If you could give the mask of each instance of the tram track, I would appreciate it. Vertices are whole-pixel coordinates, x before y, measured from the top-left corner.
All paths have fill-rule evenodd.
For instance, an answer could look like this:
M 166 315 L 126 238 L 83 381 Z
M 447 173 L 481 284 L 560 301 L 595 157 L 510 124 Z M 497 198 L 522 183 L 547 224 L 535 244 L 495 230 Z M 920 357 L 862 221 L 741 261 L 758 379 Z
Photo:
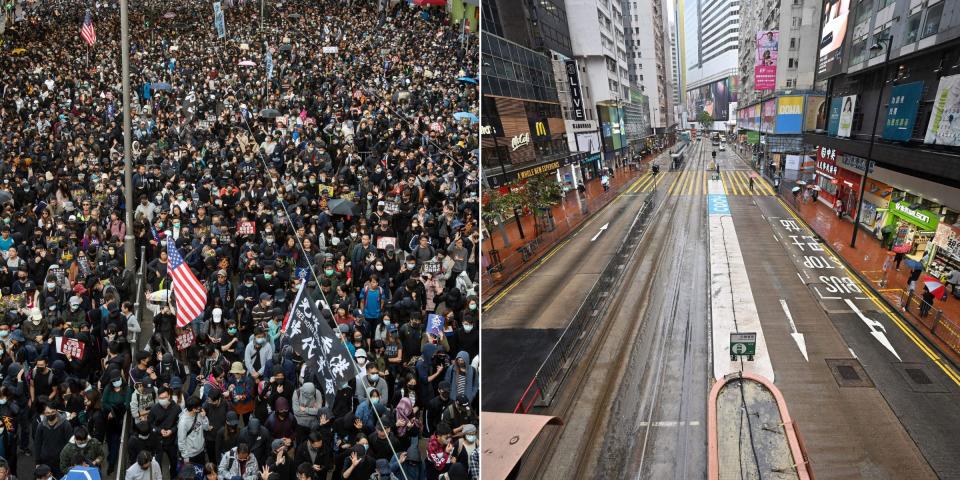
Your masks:
M 703 223 L 703 198 L 668 195 L 666 187 L 653 191 L 654 216 L 664 214 L 654 220 L 638 242 L 626 266 L 627 270 L 611 295 L 615 295 L 606 308 L 594 339 L 585 349 L 578 366 L 568 377 L 564 388 L 551 407 L 542 412 L 563 418 L 568 426 L 556 435 L 543 438 L 535 444 L 522 473 L 523 478 L 603 478 L 642 477 L 650 448 L 657 422 L 656 413 L 661 408 L 668 345 L 671 341 L 684 343 L 681 371 L 685 375 L 693 314 L 689 311 L 681 321 L 682 330 L 677 332 L 677 313 L 683 304 L 684 269 L 689 267 L 683 257 L 700 246 L 688 245 L 690 215 Z M 643 403 L 628 421 L 615 414 L 631 402 L 622 402 L 630 387 L 638 388 Z M 644 357 L 655 360 L 643 369 L 642 379 L 637 383 L 624 382 L 625 374 L 636 361 L 638 348 L 644 349 Z M 686 162 L 682 169 L 663 174 L 677 176 L 688 169 L 705 169 L 703 148 L 698 144 L 696 160 Z M 686 429 L 680 428 L 675 442 L 680 448 L 678 459 L 684 459 L 690 450 Z M 610 431 L 621 432 L 626 423 L 634 440 L 627 442 Z M 686 396 L 682 395 L 679 417 L 688 410 Z M 675 470 L 678 479 L 686 476 L 685 466 Z M 691 400 L 702 408 L 703 397 Z M 702 228 L 699 241 L 706 237 Z M 675 422 L 680 425 L 684 419 L 678 417 Z

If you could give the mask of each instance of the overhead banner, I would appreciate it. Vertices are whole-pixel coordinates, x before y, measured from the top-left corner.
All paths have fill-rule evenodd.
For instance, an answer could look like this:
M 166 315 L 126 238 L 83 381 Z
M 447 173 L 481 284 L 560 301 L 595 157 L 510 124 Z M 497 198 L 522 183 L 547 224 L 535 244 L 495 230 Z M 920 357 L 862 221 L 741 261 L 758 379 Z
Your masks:
M 831 101 L 828 120 L 827 133 L 832 136 L 836 136 L 838 132 L 840 115 L 843 97 L 834 97 Z
M 776 99 L 772 99 L 767 101 L 763 102 L 762 106 L 761 125 L 760 131 L 764 133 L 774 133 L 776 122 Z
M 778 98 L 775 133 L 780 134 L 798 134 L 802 132 L 804 96 L 782 96 Z
M 924 142 L 930 144 L 955 146 L 960 144 L 960 122 L 953 122 L 960 113 L 958 102 L 960 98 L 960 74 L 941 78 L 934 101 L 932 114 L 925 137 Z
M 850 0 L 828 0 L 824 6 L 822 24 L 822 28 L 817 73 L 818 78 L 826 78 L 840 73 L 842 65 L 842 52 L 847 25 L 850 6 Z
M 842 105 L 839 117 L 839 123 L 837 136 L 849 138 L 851 134 L 853 118 L 857 99 L 857 95 L 850 95 L 842 98 Z
M 591 153 L 591 154 L 600 153 L 601 149 L 601 141 L 599 132 L 594 131 L 592 132 L 580 132 L 575 134 L 578 148 L 579 151 L 583 151 Z
M 214 2 L 213 5 L 214 12 L 215 28 L 217 33 L 218 39 L 224 39 L 226 35 L 225 30 L 225 24 L 224 15 L 221 6 L 221 2 Z
M 896 86 L 891 90 L 882 137 L 886 139 L 902 141 L 909 141 L 912 135 L 916 117 L 923 89 L 923 82 L 920 81 Z
M 756 33 L 756 44 L 755 75 L 754 80 L 755 90 L 774 90 L 776 87 L 776 73 L 778 56 L 779 38 L 779 30 L 763 30 Z
M 576 60 L 565 60 L 565 66 L 568 83 L 570 90 L 571 99 L 573 107 L 573 114 L 574 120 L 585 120 L 585 110 L 583 101 L 580 81 L 579 76 L 579 72 Z
M 706 112 L 712 116 L 714 121 L 725 122 L 729 120 L 729 107 L 731 103 L 737 101 L 735 77 L 728 77 L 687 91 L 687 106 L 688 120 L 697 118 L 700 112 Z

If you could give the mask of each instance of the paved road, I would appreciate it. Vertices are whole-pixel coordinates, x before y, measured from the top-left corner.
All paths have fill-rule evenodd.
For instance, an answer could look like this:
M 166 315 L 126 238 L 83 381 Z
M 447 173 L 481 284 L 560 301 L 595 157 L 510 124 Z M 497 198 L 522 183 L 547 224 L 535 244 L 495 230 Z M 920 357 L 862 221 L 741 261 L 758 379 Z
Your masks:
M 528 383 L 530 376 L 512 377 L 519 369 L 535 370 L 538 344 L 532 343 L 519 350 L 504 351 L 502 342 L 506 337 L 524 338 L 528 330 L 553 330 L 553 340 L 587 292 L 581 283 L 598 272 L 615 247 L 616 234 L 591 246 L 589 240 L 604 222 L 621 233 L 637 213 L 638 200 L 652 194 L 658 209 L 635 255 L 599 329 L 550 407 L 530 412 L 557 415 L 566 421 L 534 444 L 524 465 L 521 478 L 703 478 L 706 473 L 706 397 L 713 375 L 705 188 L 700 186 L 711 148 L 694 144 L 683 172 L 665 172 L 657 189 L 637 184 L 541 266 L 542 272 L 529 275 L 485 315 L 484 361 L 500 362 L 493 370 L 485 363 L 484 402 L 488 406 L 502 397 L 498 386 Z M 960 431 L 960 377 L 878 302 L 781 204 L 768 184 L 757 183 L 751 192 L 747 166 L 729 152 L 720 152 L 721 175 L 775 377 L 801 433 L 817 478 L 960 478 L 960 461 L 955 453 Z M 803 335 L 804 355 L 796 334 Z

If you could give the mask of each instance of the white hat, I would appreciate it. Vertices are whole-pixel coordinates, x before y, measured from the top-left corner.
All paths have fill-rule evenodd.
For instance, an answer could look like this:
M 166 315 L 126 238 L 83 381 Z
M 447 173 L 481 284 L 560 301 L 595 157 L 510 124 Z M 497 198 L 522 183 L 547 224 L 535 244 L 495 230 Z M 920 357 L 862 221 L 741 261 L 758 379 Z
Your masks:
M 357 358 L 367 358 L 367 354 L 364 348 L 358 348 L 355 353 L 354 357 Z
M 216 323 L 220 323 L 222 316 L 223 312 L 221 308 L 213 308 L 212 313 L 213 321 Z

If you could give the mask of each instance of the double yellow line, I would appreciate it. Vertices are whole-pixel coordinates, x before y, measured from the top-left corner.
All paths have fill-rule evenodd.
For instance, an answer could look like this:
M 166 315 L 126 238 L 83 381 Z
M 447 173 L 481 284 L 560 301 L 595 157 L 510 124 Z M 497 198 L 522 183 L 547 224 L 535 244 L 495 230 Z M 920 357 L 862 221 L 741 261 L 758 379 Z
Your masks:
M 885 303 L 874 295 L 871 289 L 862 283 L 859 277 L 849 270 L 845 263 L 841 262 L 830 246 L 824 242 L 825 250 L 840 266 L 841 264 L 848 275 L 868 298 L 925 354 L 953 381 L 960 387 L 960 374 L 929 346 L 926 341 L 918 336 L 910 325 L 907 325 L 899 315 L 889 309 Z M 805 225 L 808 230 L 813 232 L 812 228 L 792 210 L 788 206 L 781 198 L 775 197 L 781 205 L 798 223 Z

